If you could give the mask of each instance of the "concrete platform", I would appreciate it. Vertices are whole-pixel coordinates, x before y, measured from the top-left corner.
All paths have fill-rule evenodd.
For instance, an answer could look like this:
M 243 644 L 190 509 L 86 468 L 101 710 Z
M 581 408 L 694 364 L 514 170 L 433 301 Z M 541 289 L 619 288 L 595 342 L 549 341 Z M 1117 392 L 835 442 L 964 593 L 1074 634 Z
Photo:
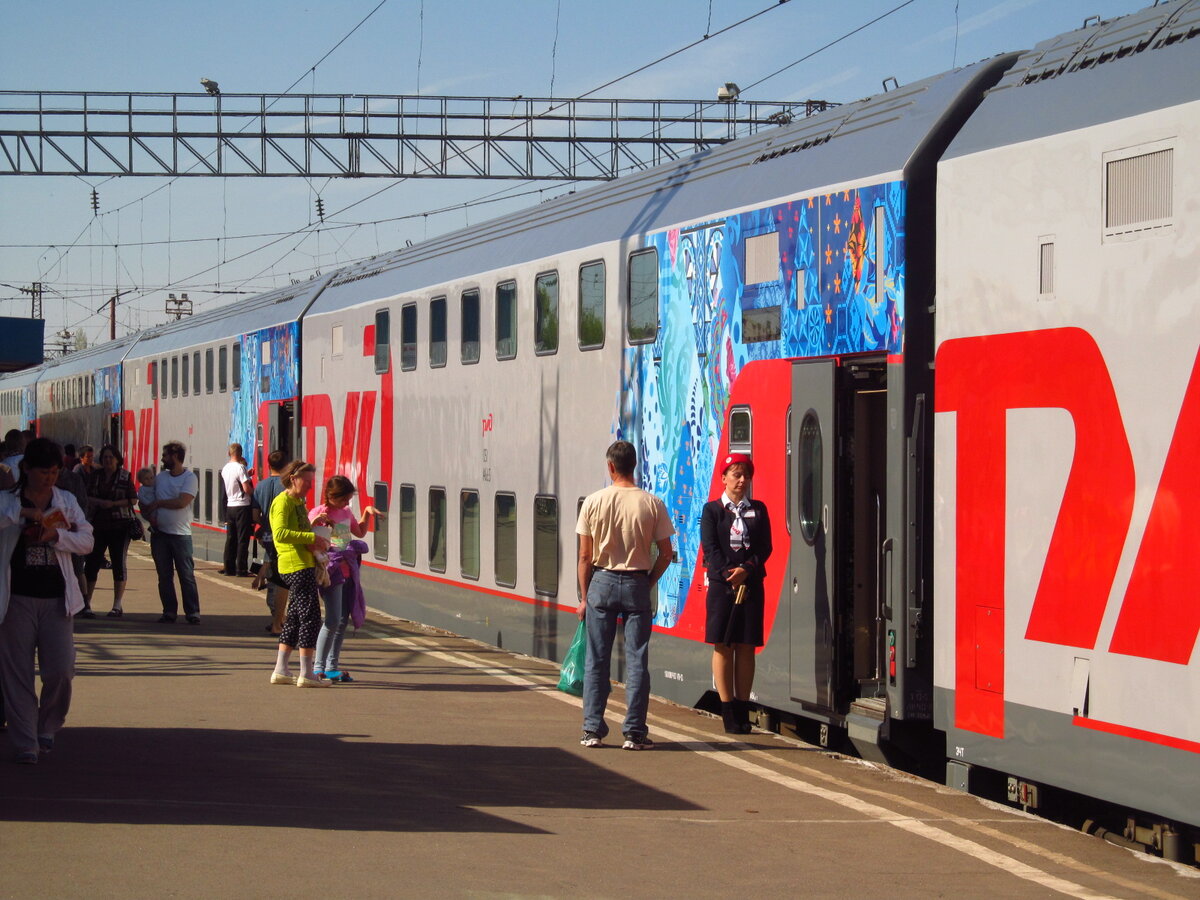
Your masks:
M 1141 857 L 1085 836 L 930 784 L 772 734 L 732 740 L 710 716 L 657 701 L 651 703 L 651 752 L 581 748 L 579 700 L 557 692 L 555 667 L 376 615 L 345 643 L 344 664 L 359 681 L 316 691 L 268 685 L 276 644 L 266 633 L 263 595 L 199 562 L 203 623 L 161 625 L 152 568 L 146 556 L 132 556 L 125 618 L 77 621 L 78 670 L 72 714 L 54 752 L 35 767 L 15 766 L 0 755 L 0 897 L 682 897 L 789 896 L 816 897 L 1200 897 L 1200 873 Z M 620 733 L 620 688 L 609 705 L 614 735 Z M 95 607 L 108 608 L 107 572 L 102 572 Z

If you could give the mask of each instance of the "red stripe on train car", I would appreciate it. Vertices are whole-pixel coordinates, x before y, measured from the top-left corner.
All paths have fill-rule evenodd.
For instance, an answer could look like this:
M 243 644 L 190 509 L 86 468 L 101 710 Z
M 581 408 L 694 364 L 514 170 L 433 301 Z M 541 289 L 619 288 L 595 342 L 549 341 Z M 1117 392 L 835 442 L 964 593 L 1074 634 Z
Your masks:
M 1184 739 L 1083 717 L 1076 716 L 1072 718 L 1074 725 L 1094 730 L 1143 741 L 1150 742 L 1194 753 L 1200 753 L 1200 742 L 1191 741 Z

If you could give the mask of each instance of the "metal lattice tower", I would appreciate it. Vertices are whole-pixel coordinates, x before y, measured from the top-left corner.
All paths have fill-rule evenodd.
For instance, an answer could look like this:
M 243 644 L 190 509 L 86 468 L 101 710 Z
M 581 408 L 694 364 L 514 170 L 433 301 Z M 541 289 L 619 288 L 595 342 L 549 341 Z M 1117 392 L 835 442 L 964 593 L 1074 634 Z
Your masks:
M 0 175 L 89 175 L 397 178 L 408 177 L 572 180 L 608 180 L 623 170 L 649 168 L 836 105 L 821 101 L 777 102 L 515 98 L 390 95 L 323 95 L 0 91 Z

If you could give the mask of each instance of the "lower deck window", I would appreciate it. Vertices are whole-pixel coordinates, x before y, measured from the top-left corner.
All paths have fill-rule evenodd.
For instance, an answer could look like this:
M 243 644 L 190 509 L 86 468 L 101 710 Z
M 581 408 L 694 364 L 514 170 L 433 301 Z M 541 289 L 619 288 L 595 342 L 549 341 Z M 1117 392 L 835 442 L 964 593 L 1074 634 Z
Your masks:
M 416 565 L 416 497 L 415 486 L 410 484 L 402 484 L 400 490 L 400 560 L 402 564 L 412 566 Z
M 551 496 L 536 496 L 534 503 L 535 528 L 534 535 L 534 574 L 535 592 L 550 596 L 556 596 L 558 592 L 560 563 L 559 556 L 558 521 L 558 499 Z
M 442 488 L 430 488 L 429 493 L 429 565 L 432 571 L 446 572 L 446 491 Z
M 517 579 L 517 511 L 515 494 L 510 493 L 497 493 L 495 497 L 494 536 L 495 580 L 498 585 L 509 587 L 515 587 Z
M 389 502 L 390 494 L 389 485 L 384 482 L 375 482 L 373 486 L 373 505 L 379 513 L 375 516 L 374 529 L 374 555 L 376 559 L 387 560 L 389 552 L 389 545 L 388 540 L 389 530 L 386 518 L 390 506 Z
M 473 490 L 463 490 L 460 495 L 460 566 L 463 577 L 475 580 L 479 578 L 480 572 L 480 524 L 479 493 Z

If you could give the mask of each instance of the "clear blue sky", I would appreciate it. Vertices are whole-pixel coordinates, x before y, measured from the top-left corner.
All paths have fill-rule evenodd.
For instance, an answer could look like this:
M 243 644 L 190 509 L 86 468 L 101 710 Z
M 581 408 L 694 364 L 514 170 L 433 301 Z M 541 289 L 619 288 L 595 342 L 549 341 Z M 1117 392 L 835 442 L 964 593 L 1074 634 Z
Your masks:
M 0 89 L 198 92 L 200 76 L 216 79 L 224 92 L 281 92 L 305 74 L 293 92 L 550 96 L 573 97 L 763 9 L 772 11 L 602 92 L 605 97 L 711 99 L 724 81 L 750 84 L 900 5 L 904 0 L 788 0 L 548 0 L 389 0 L 312 73 L 308 70 L 376 6 L 379 0 L 196 0 L 114 0 L 110 2 L 8 0 L 0 46 Z M 83 328 L 91 342 L 107 339 L 107 318 L 94 312 L 116 288 L 137 290 L 121 300 L 118 335 L 160 323 L 166 292 L 186 291 L 201 310 L 233 300 L 216 290 L 266 290 L 298 278 L 537 202 L 538 194 L 406 221 L 372 224 L 379 220 L 451 206 L 502 191 L 516 193 L 542 186 L 545 198 L 569 189 L 564 183 L 407 180 L 331 220 L 362 227 L 305 232 L 234 261 L 271 240 L 242 235 L 291 232 L 311 225 L 317 190 L 332 214 L 385 186 L 380 180 L 193 178 L 99 178 L 4 176 L 0 183 L 0 315 L 28 316 L 30 299 L 10 287 L 43 281 L 47 339 L 57 330 Z M 889 75 L 905 83 L 1074 30 L 1089 16 L 1116 17 L 1149 5 L 1148 0 L 916 0 L 881 21 L 743 95 L 750 100 L 855 99 L 878 92 Z M 91 187 L 99 189 L 101 216 L 92 217 Z

